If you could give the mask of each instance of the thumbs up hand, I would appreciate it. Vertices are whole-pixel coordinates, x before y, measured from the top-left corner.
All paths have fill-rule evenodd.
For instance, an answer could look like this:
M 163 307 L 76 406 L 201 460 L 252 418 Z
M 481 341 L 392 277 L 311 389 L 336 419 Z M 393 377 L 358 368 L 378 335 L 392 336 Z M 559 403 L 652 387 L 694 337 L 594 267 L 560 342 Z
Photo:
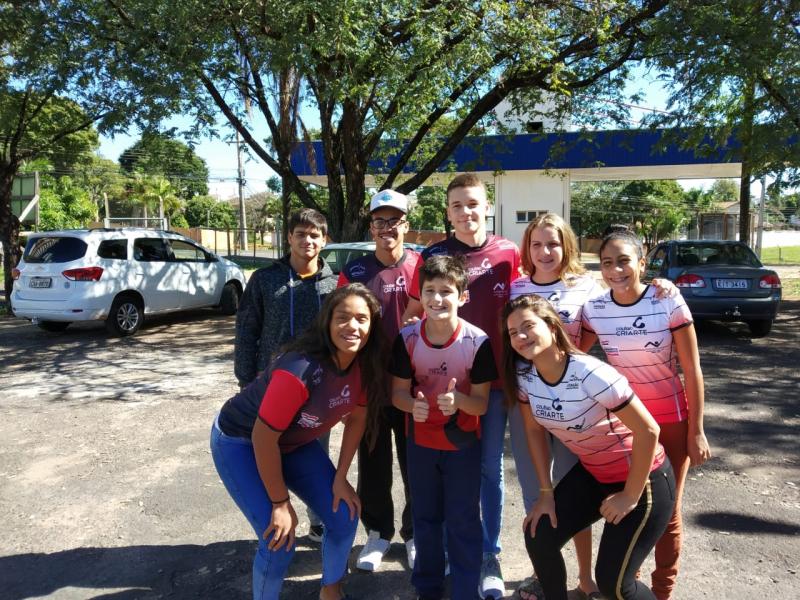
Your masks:
M 438 407 L 444 416 L 450 416 L 456 412 L 455 397 L 455 388 L 457 382 L 455 378 L 452 378 L 449 383 L 446 392 L 438 395 L 437 400 Z
M 424 422 L 428 419 L 429 407 L 428 402 L 423 393 L 418 391 L 413 405 L 412 416 L 415 422 Z

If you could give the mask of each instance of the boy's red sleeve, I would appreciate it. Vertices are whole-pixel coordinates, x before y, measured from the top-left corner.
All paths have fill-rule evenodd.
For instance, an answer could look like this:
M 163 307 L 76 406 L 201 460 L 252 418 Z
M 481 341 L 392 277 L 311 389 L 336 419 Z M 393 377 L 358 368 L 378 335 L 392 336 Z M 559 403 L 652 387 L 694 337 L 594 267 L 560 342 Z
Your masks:
M 342 287 L 349 284 L 350 282 L 347 278 L 345 274 L 344 270 L 339 273 L 339 276 L 337 280 L 337 288 Z

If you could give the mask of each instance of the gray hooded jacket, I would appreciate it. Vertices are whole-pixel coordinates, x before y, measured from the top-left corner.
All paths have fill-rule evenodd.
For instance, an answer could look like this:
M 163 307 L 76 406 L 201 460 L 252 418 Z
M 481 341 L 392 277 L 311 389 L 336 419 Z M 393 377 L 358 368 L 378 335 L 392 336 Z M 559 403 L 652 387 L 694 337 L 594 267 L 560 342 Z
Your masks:
M 253 273 L 248 282 L 237 313 L 234 361 L 234 371 L 240 385 L 246 385 L 256 378 L 257 374 L 266 368 L 274 354 L 282 345 L 305 331 L 317 315 L 325 297 L 336 288 L 338 278 L 323 259 L 319 258 L 321 267 L 315 275 L 302 279 L 290 265 L 287 256 Z

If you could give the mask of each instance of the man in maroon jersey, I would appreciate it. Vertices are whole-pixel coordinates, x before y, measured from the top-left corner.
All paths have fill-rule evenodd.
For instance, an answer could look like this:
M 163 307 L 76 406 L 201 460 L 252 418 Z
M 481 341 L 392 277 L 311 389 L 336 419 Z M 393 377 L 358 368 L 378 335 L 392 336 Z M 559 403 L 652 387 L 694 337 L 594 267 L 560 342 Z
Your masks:
M 406 546 L 409 566 L 412 570 L 416 553 L 414 541 L 406 463 L 406 442 L 404 413 L 392 405 L 387 383 L 386 405 L 381 409 L 374 448 L 370 449 L 365 438 L 360 444 L 358 458 L 358 494 L 362 503 L 361 519 L 368 534 L 368 540 L 358 557 L 356 565 L 358 569 L 371 572 L 378 569 L 395 533 L 394 509 L 391 492 L 393 476 L 392 465 L 392 431 L 394 433 L 397 456 L 405 492 L 405 504 L 402 514 L 400 534 Z M 406 196 L 388 188 L 373 196 L 370 206 L 370 232 L 376 244 L 375 253 L 351 261 L 340 272 L 338 287 L 356 282 L 363 284 L 373 292 L 382 307 L 382 324 L 388 340 L 394 340 L 399 332 L 402 316 L 409 302 L 408 288 L 416 271 L 420 255 L 412 250 L 404 248 L 403 242 L 409 226 L 407 221 L 408 203 Z
M 511 282 L 519 276 L 520 254 L 517 245 L 503 237 L 487 234 L 486 217 L 489 206 L 484 185 L 475 174 L 465 173 L 455 177 L 447 187 L 447 216 L 453 227 L 454 235 L 425 249 L 422 254 L 423 260 L 436 255 L 461 255 L 466 260 L 469 278 L 467 302 L 459 310 L 459 316 L 486 332 L 489 337 L 497 365 L 502 364 L 500 355 L 502 343 L 499 326 L 499 316 L 509 296 Z M 481 418 L 482 461 L 481 468 L 481 504 L 483 535 L 483 561 L 481 569 L 480 594 L 482 598 L 502 598 L 506 593 L 497 555 L 500 551 L 499 540 L 502 522 L 503 499 L 503 449 L 507 416 L 500 382 L 494 381 L 487 411 Z M 419 309 L 419 276 L 417 270 L 409 292 L 412 299 L 403 320 L 413 317 L 413 311 Z

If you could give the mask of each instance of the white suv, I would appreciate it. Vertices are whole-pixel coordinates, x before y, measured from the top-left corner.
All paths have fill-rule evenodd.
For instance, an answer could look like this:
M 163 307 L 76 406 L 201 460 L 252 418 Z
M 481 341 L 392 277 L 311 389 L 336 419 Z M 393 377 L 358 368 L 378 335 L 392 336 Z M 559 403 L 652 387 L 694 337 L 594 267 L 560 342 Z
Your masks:
M 131 335 L 139 329 L 146 315 L 200 307 L 218 306 L 224 314 L 235 314 L 246 283 L 245 275 L 238 265 L 207 250 L 193 241 L 177 233 L 134 228 L 116 229 L 64 230 L 30 234 L 21 262 L 13 272 L 14 284 L 11 301 L 15 316 L 28 319 L 47 331 L 64 331 L 72 321 L 104 320 L 110 332 L 119 335 Z

